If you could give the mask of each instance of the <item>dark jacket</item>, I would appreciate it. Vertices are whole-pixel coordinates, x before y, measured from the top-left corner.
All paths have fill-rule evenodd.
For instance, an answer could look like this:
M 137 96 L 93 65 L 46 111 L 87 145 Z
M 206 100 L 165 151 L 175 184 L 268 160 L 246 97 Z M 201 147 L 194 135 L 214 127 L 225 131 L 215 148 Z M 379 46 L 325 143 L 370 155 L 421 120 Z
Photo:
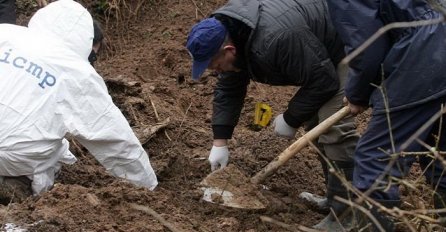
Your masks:
M 374 87 L 369 83 L 383 84 L 387 97 L 390 111 L 410 108 L 445 95 L 446 91 L 446 27 L 441 24 L 427 26 L 395 29 L 382 36 L 355 59 L 350 64 L 349 78 L 346 87 L 346 96 L 351 103 L 359 105 L 366 105 L 370 103 L 374 109 L 374 114 L 385 113 L 384 99 L 380 90 Z M 382 26 L 394 22 L 399 22 L 434 19 L 440 17 L 439 13 L 433 11 L 425 1 L 419 0 L 388 0 L 384 1 L 372 0 L 341 1 L 335 0 L 329 0 L 329 7 L 335 24 L 346 45 L 348 53 L 359 46 Z M 381 63 L 383 68 L 381 72 Z
M 0 0 L 0 23 L 4 23 L 15 24 L 16 22 L 16 0 Z
M 339 90 L 339 79 L 336 73 L 335 67 L 344 56 L 343 45 L 334 28 L 330 22 L 330 18 L 325 0 L 231 0 L 213 14 L 223 14 L 239 20 L 253 29 L 248 40 L 245 53 L 247 66 L 246 70 L 238 73 L 225 73 L 221 74 L 215 90 L 213 118 L 212 124 L 215 139 L 226 139 L 231 137 L 234 128 L 238 121 L 250 79 L 255 81 L 272 85 L 288 85 L 301 86 L 298 92 L 290 101 L 287 109 L 284 113 L 285 120 L 290 126 L 298 127 L 317 113 L 318 109 L 333 96 Z

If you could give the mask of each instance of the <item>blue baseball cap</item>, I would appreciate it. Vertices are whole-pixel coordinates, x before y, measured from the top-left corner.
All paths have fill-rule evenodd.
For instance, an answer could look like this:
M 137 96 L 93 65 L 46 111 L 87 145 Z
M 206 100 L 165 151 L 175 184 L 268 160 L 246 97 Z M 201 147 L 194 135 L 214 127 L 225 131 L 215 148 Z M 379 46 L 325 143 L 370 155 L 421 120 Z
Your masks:
M 198 80 L 207 68 L 208 67 L 213 56 L 217 54 L 225 39 L 226 33 L 226 29 L 221 23 L 221 22 L 214 18 L 208 18 L 196 24 L 192 28 L 189 34 L 187 41 L 187 48 L 193 60 L 192 71 L 192 80 Z

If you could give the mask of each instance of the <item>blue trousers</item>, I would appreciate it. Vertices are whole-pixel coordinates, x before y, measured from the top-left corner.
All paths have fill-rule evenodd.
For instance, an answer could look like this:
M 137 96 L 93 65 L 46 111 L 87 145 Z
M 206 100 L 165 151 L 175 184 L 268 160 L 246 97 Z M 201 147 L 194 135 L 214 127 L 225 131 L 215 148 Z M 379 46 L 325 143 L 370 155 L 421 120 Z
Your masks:
M 353 185 L 361 191 L 366 191 L 371 188 L 375 181 L 378 181 L 378 185 L 369 197 L 379 200 L 400 200 L 400 195 L 398 185 L 391 177 L 395 177 L 399 179 L 407 175 L 413 163 L 418 161 L 422 170 L 426 170 L 424 173 L 428 184 L 441 190 L 446 190 L 446 176 L 443 174 L 444 168 L 440 161 L 428 155 L 421 155 L 417 156 L 413 155 L 399 156 L 393 166 L 389 166 L 391 158 L 389 154 L 392 154 L 392 146 L 387 117 L 384 113 L 372 116 L 365 133 L 360 139 L 356 148 L 354 157 L 355 161 L 355 167 L 353 177 Z M 420 128 L 434 115 L 441 110 L 441 104 L 446 104 L 446 96 L 442 98 L 408 109 L 390 113 L 390 120 L 392 131 L 394 146 L 397 153 L 401 152 L 401 146 Z M 431 146 L 435 147 L 437 143 L 440 151 L 446 151 L 446 116 L 442 114 L 442 125 L 439 120 L 429 126 L 416 138 Z M 424 152 L 428 150 L 419 142 L 415 140 L 403 152 Z M 378 180 L 379 176 L 384 173 L 388 173 L 382 180 Z M 439 142 L 435 138 L 439 138 Z
M 0 23 L 4 23 L 15 24 L 16 22 L 16 6 L 15 4 L 16 0 L 0 0 Z

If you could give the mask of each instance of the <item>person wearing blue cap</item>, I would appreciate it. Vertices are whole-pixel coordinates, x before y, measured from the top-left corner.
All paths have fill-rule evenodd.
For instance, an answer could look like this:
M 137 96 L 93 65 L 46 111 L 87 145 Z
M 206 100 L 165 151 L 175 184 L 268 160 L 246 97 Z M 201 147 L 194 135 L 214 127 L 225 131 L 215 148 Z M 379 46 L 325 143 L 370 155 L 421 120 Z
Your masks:
M 344 46 L 331 23 L 326 2 L 321 0 L 231 0 L 226 4 L 214 12 L 211 17 L 203 20 L 193 26 L 188 37 L 186 46 L 193 59 L 192 78 L 198 80 L 206 69 L 217 71 L 219 76 L 214 95 L 212 125 L 214 139 L 209 158 L 212 170 L 227 165 L 229 158 L 227 140 L 231 138 L 242 108 L 250 80 L 273 85 L 301 86 L 289 103 L 285 113 L 277 115 L 274 121 L 274 130 L 277 135 L 293 139 L 298 128 L 303 125 L 310 129 L 343 107 L 343 94 L 344 78 L 337 75 L 336 66 L 345 55 L 343 50 Z M 338 172 L 345 174 L 347 180 L 351 180 L 353 169 L 353 154 L 358 138 L 353 117 L 346 117 L 318 138 L 318 148 Z M 341 203 L 334 200 L 334 197 L 348 198 L 348 193 L 346 188 L 334 173 L 325 173 L 326 177 L 328 204 L 335 213 Z M 331 231 L 342 230 L 342 226 L 331 214 L 315 227 Z M 322 160 L 322 165 L 326 168 L 326 162 Z

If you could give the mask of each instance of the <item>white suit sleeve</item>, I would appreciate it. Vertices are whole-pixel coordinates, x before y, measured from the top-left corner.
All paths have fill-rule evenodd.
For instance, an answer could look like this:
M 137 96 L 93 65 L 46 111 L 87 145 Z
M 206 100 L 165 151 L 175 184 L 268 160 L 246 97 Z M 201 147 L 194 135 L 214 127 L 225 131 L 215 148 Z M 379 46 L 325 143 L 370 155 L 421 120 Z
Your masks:
M 152 190 L 158 185 L 156 176 L 150 164 L 148 155 L 143 148 L 132 130 L 126 119 L 121 112 L 114 104 L 101 77 L 97 73 L 93 71 L 87 79 L 82 78 L 82 80 L 75 78 L 68 79 L 63 86 L 61 100 L 59 104 L 62 113 L 67 116 L 65 118 L 66 125 L 72 135 L 84 146 L 88 149 L 91 153 L 109 172 L 118 177 L 124 178 L 137 185 L 146 187 Z

